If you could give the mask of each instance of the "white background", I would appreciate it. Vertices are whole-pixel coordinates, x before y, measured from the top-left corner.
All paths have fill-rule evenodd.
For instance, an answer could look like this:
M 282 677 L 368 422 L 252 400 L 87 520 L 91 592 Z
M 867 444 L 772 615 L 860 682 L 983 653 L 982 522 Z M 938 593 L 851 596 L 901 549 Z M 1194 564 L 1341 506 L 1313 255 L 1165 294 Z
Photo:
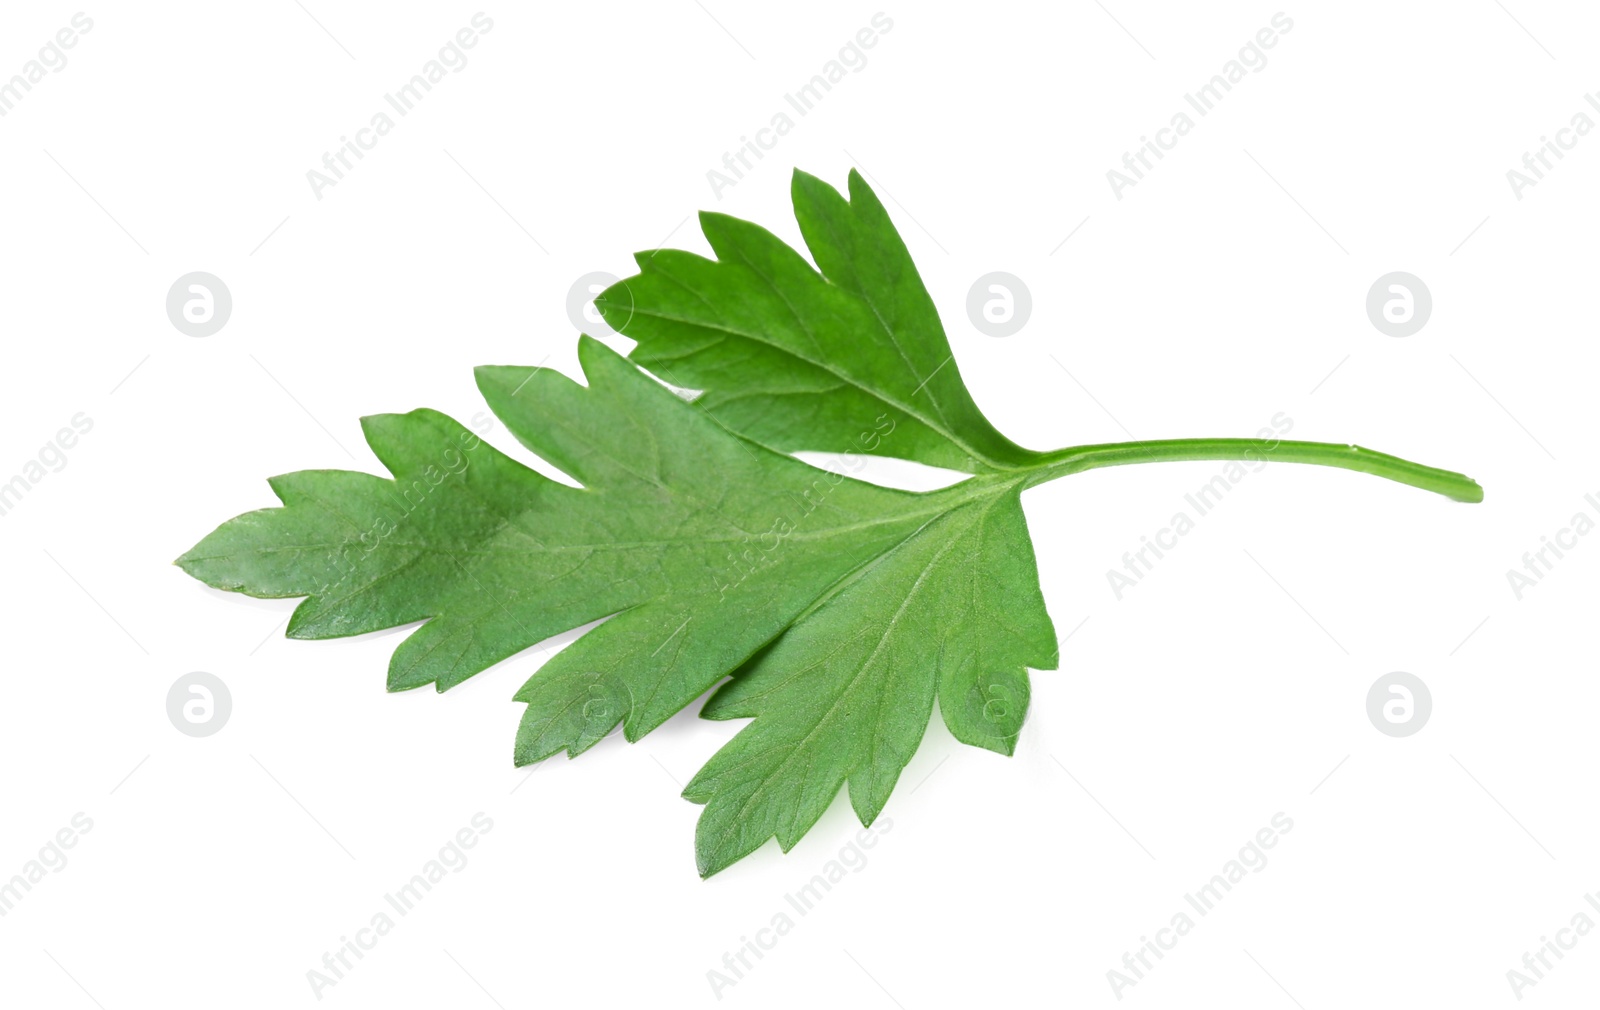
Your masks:
M 1600 14 L 1580 3 L 1330 4 L 1285 9 L 1294 29 L 1142 182 L 1115 198 L 1105 174 L 1272 19 L 1275 5 L 1072 3 L 886 6 L 893 30 L 721 200 L 705 177 L 881 9 L 836 1 L 507 5 L 454 72 L 319 201 L 305 177 L 473 17 L 475 5 L 280 0 L 252 5 L 129 2 L 85 11 L 95 26 L 0 122 L 4 367 L 0 480 L 9 479 L 80 410 L 95 427 L 0 523 L 6 626 L 0 878 L 17 872 L 79 811 L 95 826 L 0 923 L 0 1001 L 15 1006 L 313 1006 L 307 974 L 480 810 L 495 824 L 456 872 L 320 1000 L 328 1006 L 719 1005 L 706 973 L 784 910 L 796 925 L 719 1000 L 730 1007 L 1116 1006 L 1107 974 L 1281 810 L 1293 832 L 1121 1002 L 1149 1007 L 1499 1007 L 1517 1002 L 1506 974 L 1600 891 L 1600 821 L 1595 812 L 1594 536 L 1517 601 L 1505 577 L 1600 491 L 1593 441 L 1593 243 L 1600 136 L 1587 137 L 1518 201 L 1505 173 L 1587 105 Z M 448 693 L 385 694 L 384 669 L 402 631 L 326 643 L 282 638 L 291 605 L 211 592 L 169 563 L 222 519 L 275 502 L 263 478 L 302 467 L 380 468 L 360 439 L 358 416 L 430 405 L 472 423 L 474 364 L 539 362 L 576 372 L 566 292 L 583 273 L 632 273 L 630 253 L 662 244 L 709 252 L 689 214 L 710 207 L 758 221 L 798 245 L 787 189 L 795 165 L 840 185 L 854 164 L 879 188 L 941 309 L 962 374 L 997 427 L 1030 448 L 1159 436 L 1250 435 L 1282 410 L 1300 439 L 1348 441 L 1474 475 L 1488 494 L 1476 507 L 1354 473 L 1280 464 L 1248 478 L 1120 602 L 1105 577 L 1221 466 L 1207 463 L 1105 469 L 1033 490 L 1025 500 L 1063 669 L 1035 675 L 1033 710 L 1013 760 L 957 745 L 936 721 L 903 778 L 869 861 L 801 919 L 784 902 L 859 830 L 842 800 L 788 856 L 770 846 L 705 883 L 693 869 L 694 807 L 678 788 L 739 726 L 680 716 L 633 747 L 611 739 L 577 761 L 513 770 L 514 691 L 543 658 L 531 650 Z M 1009 339 L 980 335 L 963 308 L 972 280 L 995 269 L 1018 274 L 1032 290 L 1033 318 Z M 208 339 L 181 335 L 164 314 L 167 287 L 193 269 L 218 274 L 233 292 L 233 318 Z M 1433 317 L 1414 337 L 1385 337 L 1366 318 L 1366 289 L 1390 270 L 1414 272 L 1432 289 Z M 232 689 L 232 720 L 205 740 L 178 734 L 164 712 L 169 685 L 195 669 L 217 674 Z M 1364 713 L 1368 686 L 1399 669 L 1432 687 L 1432 721 L 1406 740 L 1380 735 Z M 0 79 L 19 71 L 79 8 L 43 1 L 0 12 Z M 1528 1006 L 1573 1007 L 1600 984 L 1600 937 L 1588 936 L 1523 997 Z

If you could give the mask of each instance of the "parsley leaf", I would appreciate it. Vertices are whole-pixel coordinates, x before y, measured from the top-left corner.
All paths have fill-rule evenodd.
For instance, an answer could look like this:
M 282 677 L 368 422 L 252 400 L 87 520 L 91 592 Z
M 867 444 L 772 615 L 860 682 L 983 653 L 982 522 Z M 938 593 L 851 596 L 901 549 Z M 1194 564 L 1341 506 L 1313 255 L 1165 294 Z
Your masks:
M 937 312 L 884 208 L 857 172 L 850 175 L 851 202 L 815 177 L 796 172 L 791 190 L 802 233 L 822 273 L 765 229 L 718 213 L 701 213 L 701 226 L 718 259 L 668 249 L 637 256 L 642 272 L 604 291 L 594 302 L 609 325 L 640 343 L 631 358 L 676 385 L 705 391 L 700 405 L 741 435 L 781 451 L 886 451 L 893 456 L 971 473 L 993 472 L 1036 464 L 1042 456 L 1011 443 L 983 417 L 962 382 Z M 886 414 L 896 425 L 892 445 L 865 450 L 858 437 L 864 421 Z
M 773 838 L 787 851 L 845 787 L 864 825 L 878 816 L 937 708 L 957 740 L 1010 755 L 1029 705 L 1028 669 L 1055 669 L 1058 654 L 1019 497 L 1026 488 L 1083 469 L 1148 461 L 1258 458 L 1324 464 L 1376 474 L 1466 501 L 1482 500 L 1470 478 L 1347 445 L 1284 441 L 1265 451 L 1250 439 L 1177 439 L 1030 451 L 1010 442 L 981 415 L 961 379 L 933 304 L 882 205 L 854 171 L 848 200 L 818 179 L 796 172 L 792 193 L 803 236 L 819 270 L 764 229 L 718 214 L 700 216 L 716 260 L 670 250 L 639 256 L 640 271 L 595 300 L 609 325 L 638 342 L 629 361 L 587 336 L 578 345 L 586 386 L 541 367 L 479 367 L 482 395 L 517 440 L 582 485 L 557 483 L 501 453 L 453 420 L 432 410 L 363 418 L 365 438 L 392 477 L 328 470 L 294 472 L 269 481 L 283 505 L 236 516 L 176 561 L 205 584 L 260 597 L 305 597 L 288 624 L 290 638 L 331 639 L 424 621 L 392 654 L 388 689 L 448 688 L 554 635 L 606 619 L 543 665 L 514 696 L 525 706 L 513 752 L 518 765 L 588 749 L 619 726 L 633 742 L 721 683 L 701 712 L 708 719 L 753 719 L 690 781 L 684 796 L 703 805 L 695 849 L 701 875 L 716 873 Z M 796 450 L 872 452 L 960 470 L 973 476 L 939 491 L 910 494 L 823 471 L 788 455 Z M 689 403 L 639 368 L 703 393 Z

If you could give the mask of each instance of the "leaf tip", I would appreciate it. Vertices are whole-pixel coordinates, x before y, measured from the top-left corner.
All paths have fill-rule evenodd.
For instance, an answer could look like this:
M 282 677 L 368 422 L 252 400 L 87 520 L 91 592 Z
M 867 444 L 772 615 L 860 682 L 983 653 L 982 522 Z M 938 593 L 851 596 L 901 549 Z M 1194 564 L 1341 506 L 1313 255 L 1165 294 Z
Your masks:
M 826 185 L 820 178 L 795 166 L 792 172 L 791 179 L 791 191 L 796 192 L 819 184 Z
M 706 880 L 730 866 L 736 860 L 728 858 L 726 853 L 702 848 L 697 845 L 696 850 L 696 867 L 699 876 L 702 880 Z

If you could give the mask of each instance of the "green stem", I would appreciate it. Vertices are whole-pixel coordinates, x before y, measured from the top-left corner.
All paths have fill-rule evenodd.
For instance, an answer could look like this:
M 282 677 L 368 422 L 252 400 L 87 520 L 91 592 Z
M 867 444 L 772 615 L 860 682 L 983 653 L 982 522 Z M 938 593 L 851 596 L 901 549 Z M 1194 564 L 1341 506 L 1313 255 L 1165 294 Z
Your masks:
M 1027 483 L 1031 486 L 1068 474 L 1099 467 L 1151 462 L 1209 460 L 1277 461 L 1331 466 L 1367 473 L 1447 496 L 1454 500 L 1474 503 L 1483 501 L 1483 489 L 1471 478 L 1459 473 L 1427 466 L 1355 445 L 1283 440 L 1273 444 L 1250 438 L 1193 438 L 1116 443 L 1071 447 L 1047 454 Z

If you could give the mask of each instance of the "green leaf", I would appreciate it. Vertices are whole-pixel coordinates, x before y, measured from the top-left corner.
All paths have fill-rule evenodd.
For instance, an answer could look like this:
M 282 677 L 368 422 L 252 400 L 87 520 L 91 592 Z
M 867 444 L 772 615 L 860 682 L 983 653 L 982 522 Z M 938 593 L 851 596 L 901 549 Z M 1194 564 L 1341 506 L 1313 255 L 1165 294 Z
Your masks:
M 799 621 L 713 697 L 701 714 L 712 719 L 755 718 L 690 781 L 684 796 L 707 805 L 697 830 L 696 853 L 702 876 L 721 870 L 775 835 L 786 852 L 816 822 L 847 780 L 852 805 L 864 825 L 875 819 L 924 734 L 936 697 L 946 724 L 958 739 L 1010 755 L 1029 699 L 1026 667 L 1055 668 L 1055 635 L 1041 597 L 1017 488 L 1001 484 L 995 492 L 953 508 L 871 563 Z
M 267 597 L 307 596 L 290 621 L 290 638 L 327 638 L 356 634 L 426 620 L 396 651 L 388 672 L 391 691 L 433 684 L 441 691 L 548 637 L 603 617 L 610 619 L 555 656 L 515 696 L 528 704 L 516 745 L 519 765 L 565 749 L 575 756 L 622 723 L 629 740 L 637 739 L 702 694 L 775 636 L 840 578 L 910 536 L 947 506 L 942 498 L 927 498 L 846 479 L 744 442 L 591 338 L 579 344 L 587 388 L 547 369 L 480 367 L 477 379 L 487 400 L 517 439 L 585 485 L 579 490 L 546 478 L 495 450 L 451 420 L 430 410 L 364 419 L 366 438 L 395 479 L 338 471 L 305 471 L 271 481 L 286 507 L 249 513 L 225 524 L 177 561 L 186 571 L 210 585 Z
M 822 273 L 765 229 L 721 214 L 702 212 L 699 222 L 718 259 L 669 250 L 638 254 L 641 273 L 604 290 L 594 302 L 608 324 L 639 343 L 631 358 L 676 385 L 705 391 L 699 403 L 732 429 L 778 451 L 861 452 L 882 453 L 969 473 L 1007 471 L 1039 462 L 1040 456 L 1007 440 L 981 414 L 963 383 L 935 308 L 883 207 L 858 174 L 851 171 L 849 203 L 823 182 L 798 171 L 791 188 L 802 233 Z M 862 437 L 864 419 L 888 417 L 897 431 L 892 450 Z
M 714 874 L 774 837 L 787 851 L 845 788 L 863 824 L 881 812 L 937 707 L 956 739 L 1006 755 L 1013 751 L 1029 704 L 1028 669 L 1054 669 L 1058 654 L 1020 501 L 1025 488 L 1092 467 L 1165 460 L 1266 458 L 1356 469 L 1473 502 L 1483 493 L 1469 478 L 1350 445 L 1241 439 L 1185 439 L 1079 446 L 1042 453 L 1017 447 L 987 423 L 964 386 L 932 303 L 882 205 L 854 172 L 848 201 L 817 179 L 796 173 L 793 200 L 815 267 L 763 229 L 717 214 L 701 215 L 716 261 L 670 250 L 639 256 L 640 271 L 596 300 L 609 323 L 637 343 L 632 363 L 587 336 L 578 345 L 586 386 L 541 367 L 479 367 L 478 387 L 512 436 L 582 486 L 553 481 L 493 448 L 453 420 L 429 409 L 362 419 L 367 441 L 391 476 L 308 470 L 270 480 L 282 504 L 230 519 L 176 562 L 207 585 L 261 597 L 304 597 L 289 623 L 289 637 L 320 640 L 422 622 L 393 652 L 388 689 L 447 688 L 554 635 L 601 621 L 544 665 L 514 695 L 525 707 L 513 752 L 517 765 L 586 750 L 620 726 L 632 742 L 715 687 L 703 716 L 753 719 L 693 778 L 684 795 L 705 806 L 695 840 L 700 873 Z M 914 495 L 812 467 L 787 453 L 800 450 L 876 453 L 962 470 L 973 476 L 941 490 Z M 690 403 L 637 367 L 680 387 L 705 390 Z

